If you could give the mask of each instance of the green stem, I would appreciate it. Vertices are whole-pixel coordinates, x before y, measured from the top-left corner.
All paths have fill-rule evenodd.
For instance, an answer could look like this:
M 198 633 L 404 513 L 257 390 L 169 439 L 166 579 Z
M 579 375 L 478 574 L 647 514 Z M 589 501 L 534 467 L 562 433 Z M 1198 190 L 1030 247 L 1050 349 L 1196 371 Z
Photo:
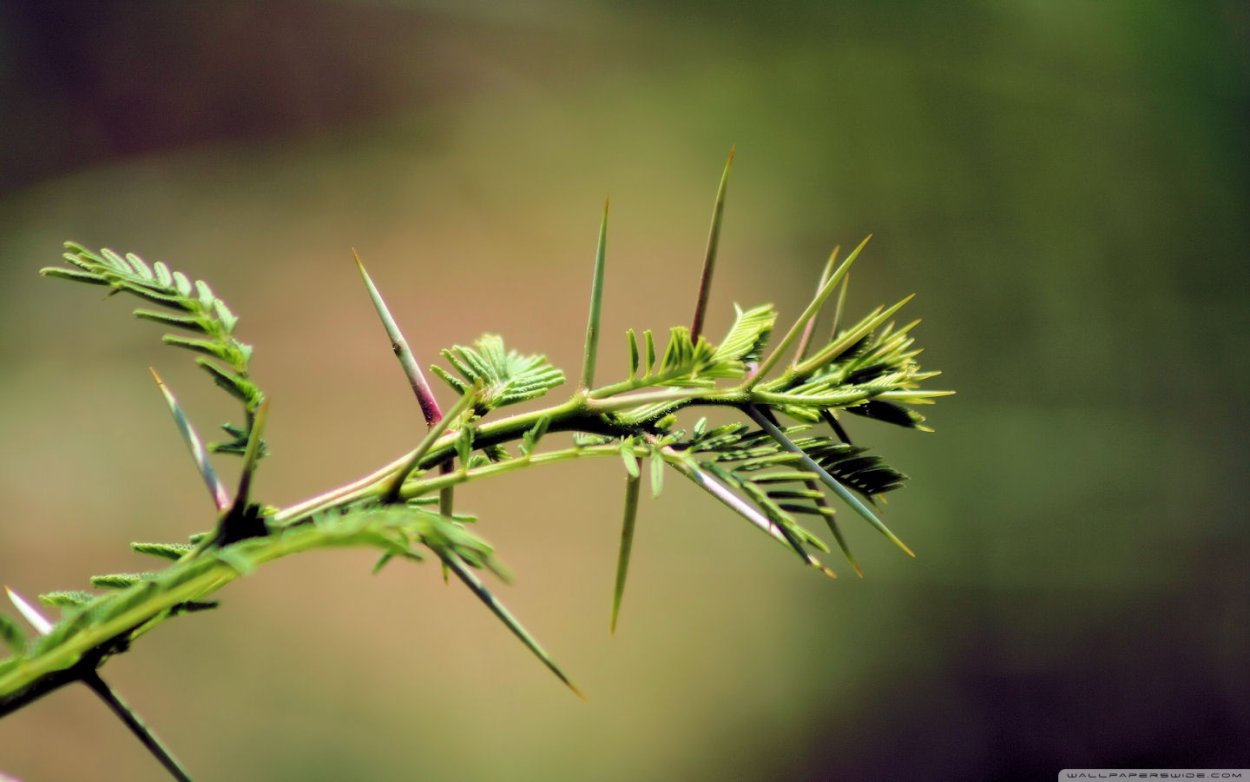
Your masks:
M 656 403 L 701 400 L 717 400 L 723 403 L 735 401 L 745 397 L 741 392 L 711 388 L 674 388 L 622 396 L 614 396 L 607 399 L 588 399 L 585 404 L 585 410 L 596 413 L 614 412 Z
M 399 496 L 403 483 L 410 473 L 417 468 L 421 461 L 453 421 L 458 421 L 463 413 L 473 405 L 480 393 L 479 387 L 469 390 L 462 396 L 445 416 L 432 425 L 426 435 L 401 469 L 395 473 L 391 482 L 382 498 L 383 502 L 394 502 Z
M 23 660 L 11 671 L 0 677 L 0 716 L 7 712 L 5 705 L 11 695 L 20 698 L 19 690 L 49 674 L 70 667 L 91 649 L 105 644 L 143 623 L 153 616 L 177 604 L 198 598 L 215 591 L 238 576 L 238 572 L 223 563 L 213 562 L 205 571 L 165 591 L 156 593 L 117 615 L 94 626 L 84 629 L 47 652 L 29 660 Z M 206 559 L 199 559 L 195 563 L 210 562 Z M 145 585 L 138 585 L 129 589 L 136 590 Z M 119 593 L 119 601 L 124 593 Z
M 749 394 L 735 389 L 706 388 L 702 389 L 668 389 L 606 399 L 599 398 L 599 391 L 576 395 L 561 404 L 483 424 L 476 430 L 475 445 L 479 448 L 516 439 L 544 418 L 550 420 L 548 432 L 579 431 L 597 434 L 625 436 L 638 433 L 637 427 L 610 420 L 602 414 L 660 402 L 674 402 L 674 410 L 679 405 L 737 406 L 752 401 L 760 401 L 765 392 L 756 391 Z M 314 515 L 328 509 L 379 496 L 383 488 L 394 483 L 397 476 L 441 462 L 454 450 L 455 434 L 447 434 L 411 452 L 356 480 L 281 510 L 273 517 L 276 524 L 285 525 Z M 439 486 L 454 485 L 464 481 L 458 473 L 425 480 L 437 481 Z M 513 463 L 503 462 L 490 467 L 501 467 Z M 409 491 L 403 491 L 404 496 L 415 496 Z M 425 485 L 424 481 L 410 484 Z
M 489 464 L 469 470 L 460 470 L 453 473 L 420 480 L 408 481 L 404 486 L 400 496 L 405 500 L 420 497 L 448 486 L 453 486 L 479 479 L 510 473 L 532 466 L 556 463 L 584 457 L 618 456 L 621 448 L 616 444 L 591 446 L 579 446 L 532 455 L 524 459 L 517 459 Z
M 814 399 L 769 392 L 770 383 L 761 388 L 654 388 L 634 394 L 607 393 L 621 384 L 594 390 L 580 390 L 561 404 L 479 424 L 473 446 L 479 449 L 520 439 L 540 421 L 547 421 L 548 432 L 582 432 L 615 438 L 611 444 L 573 447 L 529 456 L 451 472 L 411 474 L 443 464 L 455 454 L 456 435 L 446 431 L 474 401 L 474 392 L 467 393 L 413 451 L 353 482 L 276 512 L 269 520 L 271 535 L 243 540 L 221 550 L 232 562 L 246 569 L 295 552 L 323 545 L 378 545 L 378 537 L 336 538 L 333 525 L 308 524 L 323 512 L 384 499 L 405 500 L 447 490 L 456 485 L 541 464 L 552 464 L 584 457 L 619 457 L 620 438 L 652 433 L 646 423 L 631 423 L 614 412 L 658 404 L 667 413 L 689 406 L 734 406 L 742 408 L 787 449 L 798 453 L 807 468 L 894 541 L 899 542 L 864 505 L 801 451 L 755 409 L 753 405 L 798 404 L 811 408 Z M 0 715 L 56 686 L 60 673 L 76 666 L 90 653 L 106 656 L 143 629 L 149 628 L 175 605 L 203 598 L 237 578 L 240 570 L 206 551 L 204 556 L 181 560 L 155 579 L 114 594 L 114 614 L 95 613 L 94 624 L 52 630 L 61 639 L 50 646 L 45 639 L 38 655 L 17 660 L 0 675 Z M 664 460 L 784 544 L 793 544 L 781 531 L 726 490 L 690 468 L 679 452 L 664 448 Z M 876 393 L 877 398 L 922 403 L 951 392 L 913 390 L 905 387 Z M 259 410 L 251 437 L 249 465 L 253 465 L 265 414 Z M 306 530 L 316 531 L 316 535 L 288 535 Z
M 249 426 L 249 435 L 243 459 L 243 465 L 238 486 L 232 506 L 233 511 L 242 511 L 250 497 L 250 486 L 261 455 L 261 447 L 263 435 L 266 425 L 269 405 L 269 401 L 265 398 L 259 405 Z
M 238 569 L 219 558 L 206 555 L 196 559 L 180 561 L 157 577 L 174 582 L 153 590 L 153 582 L 144 582 L 113 594 L 112 599 L 127 607 L 93 625 L 83 628 L 34 657 L 20 660 L 16 666 L 0 676 L 0 717 L 9 712 L 11 704 L 29 702 L 32 698 L 23 692 L 28 687 L 60 671 L 73 667 L 94 650 L 102 649 L 130 635 L 154 617 L 180 603 L 200 599 L 222 588 L 242 574 Z M 367 530 L 344 533 L 334 528 L 308 524 L 260 538 L 250 538 L 227 548 L 234 554 L 230 561 L 244 561 L 251 568 L 297 553 L 316 548 L 361 545 L 377 546 L 378 539 L 375 532 Z M 600 452 L 583 449 L 585 455 L 618 455 L 620 448 L 615 446 Z M 534 459 L 542 462 L 562 460 L 575 457 L 566 453 L 559 459 Z M 485 477 L 490 471 L 474 472 L 470 477 Z M 139 599 L 134 598 L 144 590 L 152 592 Z M 424 493 L 424 485 L 418 482 L 418 488 Z

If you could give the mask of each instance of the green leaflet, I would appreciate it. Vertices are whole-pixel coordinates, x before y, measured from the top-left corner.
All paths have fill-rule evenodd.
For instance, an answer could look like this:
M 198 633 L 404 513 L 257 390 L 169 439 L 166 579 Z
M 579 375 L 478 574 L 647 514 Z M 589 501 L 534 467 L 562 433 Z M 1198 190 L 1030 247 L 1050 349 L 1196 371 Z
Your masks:
M 638 446 L 632 438 L 622 439 L 620 446 L 620 452 L 626 471 L 630 478 L 638 478 L 640 474 L 638 459 L 634 452 L 634 448 Z
M 638 378 L 640 370 L 640 353 L 634 329 L 630 329 L 626 331 L 629 367 L 629 378 L 632 382 Z
M 900 405 L 891 402 L 876 400 L 870 400 L 861 404 L 845 408 L 846 412 L 908 428 L 916 428 L 923 429 L 924 416 Z
M 161 340 L 166 344 L 171 346 L 180 347 L 216 358 L 232 366 L 246 366 L 251 357 L 251 347 L 247 345 L 233 341 L 224 342 L 213 340 L 189 338 L 173 335 L 165 335 Z
M 121 573 L 93 576 L 89 579 L 94 587 L 113 589 L 124 589 L 144 581 L 149 581 L 157 575 L 152 572 L 144 572 L 142 573 Z
M 193 546 L 189 544 L 173 543 L 159 543 L 133 542 L 129 545 L 135 552 L 150 555 L 169 560 L 177 560 L 187 553 L 193 550 Z
M 15 620 L 5 614 L 0 614 L 0 639 L 11 650 L 14 655 L 21 655 L 26 651 L 27 639 L 25 632 Z
M 217 385 L 244 403 L 251 410 L 258 408 L 263 399 L 263 395 L 257 386 L 242 376 L 224 369 L 205 358 L 199 358 L 195 362 L 204 369 L 213 379 Z
M 109 281 L 104 277 L 95 273 L 55 267 L 49 267 L 42 270 L 44 276 L 97 285 L 109 285 Z
M 200 316 L 175 315 L 154 310 L 136 309 L 132 314 L 143 320 L 147 320 L 171 327 L 184 329 L 204 334 L 211 333 L 211 323 Z
M 85 605 L 95 599 L 98 595 L 83 591 L 55 591 L 39 595 L 38 599 L 46 605 L 63 608 L 75 608 Z

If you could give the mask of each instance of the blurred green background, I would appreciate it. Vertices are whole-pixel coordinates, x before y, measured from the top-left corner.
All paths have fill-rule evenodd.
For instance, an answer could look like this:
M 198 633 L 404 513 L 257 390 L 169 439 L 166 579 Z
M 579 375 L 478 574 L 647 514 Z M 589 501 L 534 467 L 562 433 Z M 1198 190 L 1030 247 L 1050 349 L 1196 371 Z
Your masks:
M 600 202 L 613 197 L 602 378 L 620 373 L 625 327 L 661 329 L 688 318 L 714 190 L 726 150 L 738 144 L 710 329 L 718 334 L 738 303 L 776 302 L 787 319 L 800 311 L 830 248 L 876 234 L 856 272 L 850 303 L 859 312 L 914 291 L 925 364 L 960 394 L 931 410 L 932 436 L 851 420 L 852 433 L 915 478 L 889 505 L 889 523 L 920 555 L 913 562 L 845 513 L 867 578 L 824 582 L 674 475 L 660 500 L 645 502 L 619 634 L 607 634 L 621 489 L 618 466 L 596 462 L 481 486 L 457 496 L 519 577 L 500 593 L 590 695 L 573 699 L 462 588 L 442 586 L 437 567 L 392 567 L 373 578 L 367 552 L 328 552 L 279 563 L 223 592 L 224 610 L 167 625 L 107 668 L 107 675 L 203 780 L 1046 780 L 1065 767 L 1244 767 L 1250 764 L 1250 596 L 1247 469 L 1246 250 L 1250 245 L 1250 10 L 1243 2 L 755 3 L 126 2 L 8 0 L 0 10 L 0 580 L 27 594 L 83 586 L 89 574 L 145 567 L 126 541 L 176 538 L 212 524 L 207 500 L 144 367 L 157 366 L 205 432 L 234 409 L 122 302 L 36 276 L 65 239 L 139 253 L 208 279 L 237 312 L 272 404 L 271 448 L 258 488 L 268 502 L 290 503 L 391 459 L 418 437 L 422 423 L 353 271 L 349 248 L 359 248 L 421 357 L 489 330 L 576 369 Z M 164 780 L 161 770 L 83 688 L 59 692 L 0 723 L 0 769 L 23 780 Z

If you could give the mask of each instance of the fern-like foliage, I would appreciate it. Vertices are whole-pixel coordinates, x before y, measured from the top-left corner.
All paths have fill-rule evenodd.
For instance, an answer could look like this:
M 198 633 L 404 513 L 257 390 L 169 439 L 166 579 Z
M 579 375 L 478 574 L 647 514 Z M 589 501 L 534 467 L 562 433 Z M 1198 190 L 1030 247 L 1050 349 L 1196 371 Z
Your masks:
M 689 389 L 714 389 L 718 380 L 742 378 L 758 360 L 776 320 L 776 313 L 772 305 L 765 304 L 745 311 L 735 305 L 736 319 L 719 347 L 702 338 L 693 339 L 690 330 L 684 327 L 673 327 L 663 353 L 658 356 L 652 331 L 643 331 L 641 348 L 634 330 L 626 331 L 630 373 L 626 380 L 592 391 L 591 398 L 607 398 L 643 388 L 670 387 Z M 663 400 L 620 411 L 615 420 L 628 425 L 639 425 L 660 420 L 686 404 L 685 400 Z
M 457 346 L 441 351 L 444 357 L 462 377 L 458 377 L 439 366 L 431 367 L 432 371 L 446 382 L 459 394 L 463 395 L 477 382 L 483 387 L 474 406 L 479 416 L 500 407 L 540 397 L 565 382 L 564 372 L 554 367 L 543 355 L 523 355 L 514 350 L 506 350 L 500 336 L 488 334 L 478 339 L 472 347 Z
M 833 437 L 820 436 L 795 439 L 795 444 L 806 453 L 828 473 L 834 478 L 868 500 L 874 500 L 877 496 L 901 488 L 908 477 L 884 463 L 881 457 L 868 453 L 867 448 L 843 442 Z
M 735 320 L 724 338 L 716 349 L 713 360 L 726 371 L 731 372 L 727 377 L 738 377 L 744 374 L 748 368 L 758 362 L 775 325 L 777 314 L 775 308 L 770 304 L 761 305 L 744 311 L 735 303 Z
M 440 556 L 454 556 L 476 568 L 481 567 L 504 573 L 489 544 L 465 529 L 460 519 L 446 518 L 415 503 L 396 507 L 368 506 L 318 514 L 304 523 L 285 526 L 264 537 L 244 540 L 205 556 L 181 558 L 162 571 L 93 577 L 94 585 L 115 590 L 101 594 L 82 592 L 53 592 L 40 597 L 44 603 L 64 609 L 62 618 L 49 633 L 30 642 L 18 628 L 11 638 L 18 655 L 0 661 L 0 714 L 14 693 L 4 685 L 33 660 L 52 657 L 55 665 L 70 668 L 86 657 L 94 664 L 127 648 L 127 636 L 164 612 L 178 613 L 216 605 L 188 599 L 201 593 L 216 580 L 230 580 L 276 558 L 315 548 L 368 545 L 412 559 L 419 559 L 422 545 Z M 0 632 L 15 623 L 0 613 Z
M 165 334 L 163 343 L 200 354 L 196 362 L 213 378 L 214 382 L 243 404 L 246 418 L 245 426 L 226 423 L 222 427 L 230 437 L 228 441 L 210 444 L 209 449 L 219 452 L 243 455 L 259 407 L 265 399 L 262 391 L 250 378 L 251 346 L 233 336 L 238 319 L 204 280 L 194 280 L 158 261 L 150 265 L 136 254 L 121 255 L 107 248 L 96 252 L 69 241 L 62 256 L 74 268 L 46 267 L 40 273 L 46 276 L 109 287 L 111 293 L 128 293 L 164 309 L 139 308 L 133 311 L 136 317 L 196 335 Z
M 55 591 L 39 595 L 40 601 L 48 606 L 64 608 L 76 608 L 86 604 L 95 598 L 96 594 L 80 590 L 70 590 L 66 591 Z
M 920 384 L 939 373 L 922 371 L 917 360 L 920 350 L 911 348 L 915 340 L 909 335 L 919 321 L 896 330 L 888 320 L 906 303 L 906 299 L 887 310 L 879 308 L 854 326 L 839 334 L 811 358 L 793 365 L 776 379 L 759 383 L 755 388 L 758 399 L 797 419 L 814 423 L 820 421 L 828 409 L 845 409 L 855 414 L 913 428 L 925 429 L 923 416 L 903 405 L 928 404 L 936 394 L 920 390 Z
M 693 341 L 689 329 L 682 327 L 672 327 L 665 350 L 658 358 L 653 333 L 649 330 L 643 331 L 643 347 L 640 351 L 634 331 L 627 331 L 630 361 L 630 383 L 635 387 L 664 386 L 710 387 L 718 376 L 731 376 L 724 373 L 715 361 L 716 348 L 704 339 Z
M 627 380 L 596 392 L 597 396 L 605 396 L 645 387 L 672 386 L 692 388 L 711 388 L 718 379 L 740 378 L 745 374 L 749 365 L 757 361 L 776 320 L 776 312 L 770 304 L 744 311 L 735 305 L 736 319 L 719 347 L 702 338 L 693 339 L 690 330 L 684 327 L 672 327 L 664 352 L 658 355 L 653 334 L 649 329 L 643 332 L 641 343 L 632 328 L 626 333 L 629 359 L 629 376 Z
M 800 464 L 800 455 L 786 450 L 767 432 L 737 422 L 706 431 L 706 421 L 701 419 L 689 438 L 679 439 L 673 448 L 689 454 L 691 463 L 739 492 L 772 522 L 803 543 L 824 552 L 830 551 L 823 541 L 799 522 L 798 516 L 813 516 L 828 521 L 835 513 L 824 499 L 824 493 L 813 485 L 819 475 Z M 783 430 L 797 446 L 833 477 L 868 500 L 901 487 L 907 477 L 885 465 L 879 456 L 867 454 L 865 448 L 844 443 L 830 436 L 796 437 L 810 429 L 805 424 Z

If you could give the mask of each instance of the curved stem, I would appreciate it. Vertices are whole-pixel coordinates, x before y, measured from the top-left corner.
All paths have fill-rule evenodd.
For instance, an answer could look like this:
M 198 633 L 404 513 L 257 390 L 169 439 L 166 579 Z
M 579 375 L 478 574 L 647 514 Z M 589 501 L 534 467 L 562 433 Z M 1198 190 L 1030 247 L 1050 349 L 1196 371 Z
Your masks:
M 217 590 L 238 576 L 238 572 L 223 563 L 215 563 L 203 573 L 189 579 L 163 592 L 158 592 L 111 618 L 79 632 L 42 655 L 22 661 L 11 671 L 0 677 L 0 717 L 15 709 L 10 704 L 25 699 L 21 691 L 38 682 L 44 677 L 71 667 L 94 649 L 104 647 L 162 611 Z M 140 584 L 125 591 L 136 590 L 146 585 Z
M 249 538 L 222 551 L 239 552 L 225 561 L 206 556 L 193 560 L 185 560 L 171 567 L 184 567 L 186 571 L 165 571 L 169 578 L 183 579 L 165 589 L 154 591 L 116 614 L 76 633 L 39 655 L 19 661 L 15 667 L 0 676 L 0 718 L 16 710 L 69 682 L 84 678 L 77 666 L 86 658 L 103 659 L 106 651 L 156 616 L 178 604 L 202 598 L 222 588 L 242 574 L 231 562 L 240 561 L 253 567 L 302 551 L 331 546 L 376 545 L 376 538 L 365 532 L 343 535 L 328 527 L 298 523 L 309 516 L 287 526 L 283 533 L 260 538 Z M 455 484 L 507 473 L 532 465 L 557 463 L 583 457 L 620 456 L 619 444 L 575 447 L 500 463 L 406 483 L 402 495 L 405 499 L 424 495 Z M 145 582 L 117 593 L 114 599 L 124 603 L 129 595 L 151 587 L 151 582 Z
M 579 391 L 560 404 L 478 425 L 473 445 L 476 450 L 520 440 L 541 421 L 549 432 L 578 432 L 614 438 L 611 444 L 572 447 L 453 471 L 428 472 L 455 457 L 457 433 L 435 431 L 419 447 L 359 479 L 276 512 L 268 521 L 271 533 L 181 559 L 154 578 L 114 594 L 109 600 L 55 628 L 32 657 L 9 661 L 0 671 L 0 717 L 65 684 L 68 671 L 76 672 L 70 681 L 85 676 L 78 666 L 91 656 L 97 662 L 122 649 L 136 634 L 152 627 L 174 606 L 210 595 L 259 564 L 319 546 L 378 545 L 380 538 L 337 528 L 334 524 L 311 524 L 324 512 L 384 498 L 406 500 L 446 490 L 458 484 L 513 472 L 527 467 L 595 456 L 619 457 L 620 438 L 655 433 L 649 421 L 630 420 L 625 411 L 652 406 L 665 415 L 693 406 L 734 406 L 743 410 L 789 451 L 800 450 L 755 409 L 755 405 L 813 403 L 811 396 L 792 399 L 788 395 L 750 386 L 750 381 L 735 388 L 652 388 L 632 394 L 604 394 L 615 386 Z M 898 545 L 903 546 L 859 500 L 802 453 L 805 466 Z M 949 393 L 902 388 L 873 395 L 913 404 Z M 761 528 L 786 543 L 786 536 L 766 523 Z M 847 399 L 820 398 L 821 404 L 845 404 Z M 681 471 L 681 465 L 665 458 Z

